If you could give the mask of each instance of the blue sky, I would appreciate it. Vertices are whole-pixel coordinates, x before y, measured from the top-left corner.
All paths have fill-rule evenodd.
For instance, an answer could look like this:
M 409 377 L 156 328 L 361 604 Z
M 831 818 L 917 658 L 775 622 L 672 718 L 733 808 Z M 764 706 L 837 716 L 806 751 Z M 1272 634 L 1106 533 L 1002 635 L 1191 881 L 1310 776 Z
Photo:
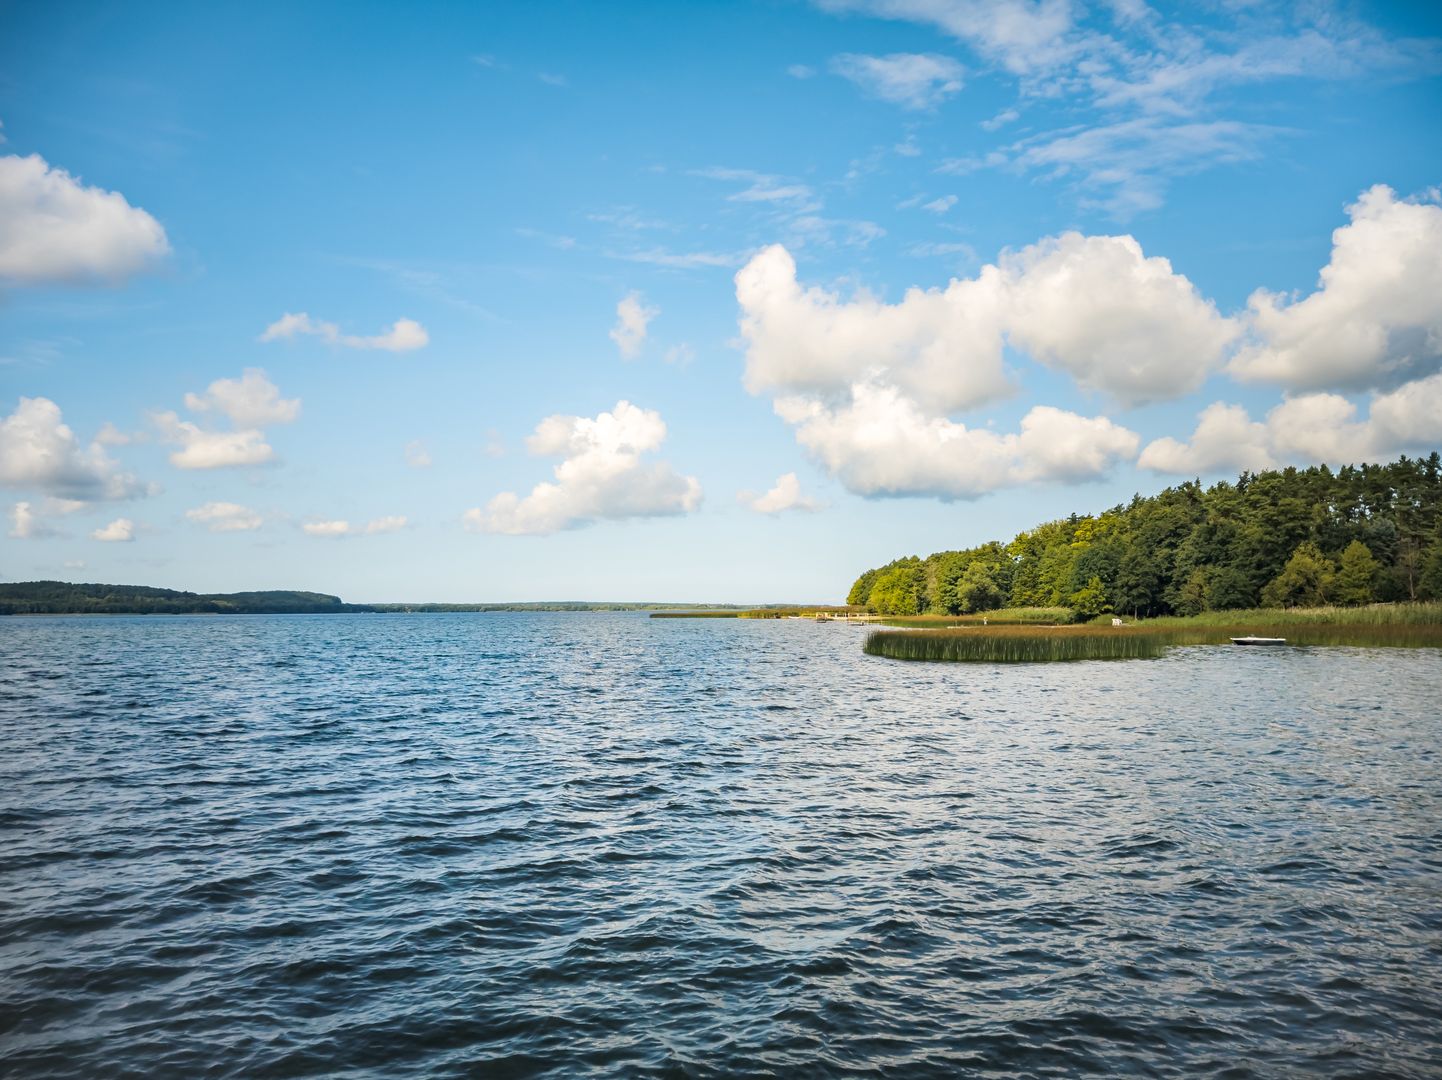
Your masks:
M 1424 4 L 950 0 L 828 0 L 816 4 L 0 5 L 0 576 L 154 584 L 200 590 L 311 588 L 363 600 L 839 600 L 858 571 L 899 555 L 970 545 L 1178 482 L 1273 465 L 1383 459 L 1442 446 L 1442 10 Z

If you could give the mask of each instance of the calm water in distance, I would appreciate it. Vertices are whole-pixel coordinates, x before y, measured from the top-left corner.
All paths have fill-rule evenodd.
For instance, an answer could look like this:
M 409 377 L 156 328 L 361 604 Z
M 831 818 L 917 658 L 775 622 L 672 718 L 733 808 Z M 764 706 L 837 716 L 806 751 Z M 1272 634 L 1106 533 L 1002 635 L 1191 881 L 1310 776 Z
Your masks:
M 860 630 L 801 621 L 668 621 L 628 614 L 0 619 L 0 1075 L 57 1077 L 766 1076 L 885 1075 L 1438 1076 L 1442 1043 L 1442 651 L 1183 648 L 1160 660 L 1017 666 L 908 664 L 863 656 Z

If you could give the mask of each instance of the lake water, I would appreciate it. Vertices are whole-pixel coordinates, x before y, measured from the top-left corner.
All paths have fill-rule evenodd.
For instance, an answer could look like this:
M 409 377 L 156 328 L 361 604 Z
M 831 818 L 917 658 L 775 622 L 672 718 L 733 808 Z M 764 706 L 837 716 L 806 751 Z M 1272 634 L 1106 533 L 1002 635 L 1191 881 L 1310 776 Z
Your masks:
M 1442 1029 L 1442 651 L 1184 648 L 1161 660 L 1028 666 L 917 665 L 863 657 L 859 629 L 794 621 L 656 621 L 637 614 L 0 619 L 0 1074 L 55 1077 L 1076 1075 L 1438 1075 Z

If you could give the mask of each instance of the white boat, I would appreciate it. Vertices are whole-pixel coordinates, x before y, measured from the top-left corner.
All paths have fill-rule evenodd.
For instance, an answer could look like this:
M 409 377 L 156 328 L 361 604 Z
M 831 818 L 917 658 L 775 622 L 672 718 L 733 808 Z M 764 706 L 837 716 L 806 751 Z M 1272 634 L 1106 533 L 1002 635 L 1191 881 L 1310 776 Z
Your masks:
M 1278 646 L 1287 644 L 1287 639 L 1283 638 L 1248 636 L 1246 637 L 1234 637 L 1230 639 L 1233 644 L 1248 646 Z

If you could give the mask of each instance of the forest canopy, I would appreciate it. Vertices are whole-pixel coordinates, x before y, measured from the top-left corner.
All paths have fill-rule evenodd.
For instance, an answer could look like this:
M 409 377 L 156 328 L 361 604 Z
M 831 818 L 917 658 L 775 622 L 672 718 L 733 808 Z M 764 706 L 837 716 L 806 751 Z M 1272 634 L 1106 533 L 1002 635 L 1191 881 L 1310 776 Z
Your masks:
M 1043 523 L 1005 543 L 994 540 L 973 548 L 906 557 L 864 572 L 852 586 L 846 602 L 884 614 L 960 614 L 1010 607 L 1066 606 L 1081 620 L 1111 611 L 1139 617 L 1266 606 L 1283 607 L 1442 599 L 1442 462 L 1436 452 L 1427 457 L 1345 467 L 1335 472 L 1325 465 L 1242 474 L 1236 482 L 1219 482 L 1205 489 L 1195 480 L 1099 513 Z

